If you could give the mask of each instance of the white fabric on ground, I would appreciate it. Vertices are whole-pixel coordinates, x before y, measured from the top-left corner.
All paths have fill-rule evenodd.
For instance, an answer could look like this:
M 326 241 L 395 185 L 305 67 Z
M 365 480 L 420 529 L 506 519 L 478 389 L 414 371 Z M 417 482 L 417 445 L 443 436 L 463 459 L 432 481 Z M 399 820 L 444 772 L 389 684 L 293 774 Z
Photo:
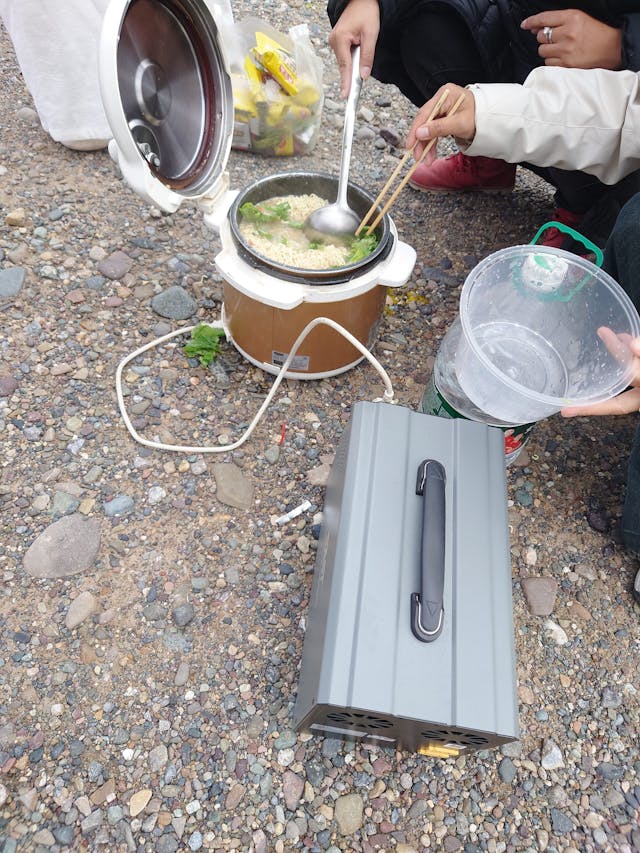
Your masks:
M 102 106 L 98 78 L 98 45 L 103 15 L 109 0 L 0 0 L 0 15 L 12 41 L 21 70 L 44 130 L 55 140 L 80 150 L 103 147 L 112 135 Z

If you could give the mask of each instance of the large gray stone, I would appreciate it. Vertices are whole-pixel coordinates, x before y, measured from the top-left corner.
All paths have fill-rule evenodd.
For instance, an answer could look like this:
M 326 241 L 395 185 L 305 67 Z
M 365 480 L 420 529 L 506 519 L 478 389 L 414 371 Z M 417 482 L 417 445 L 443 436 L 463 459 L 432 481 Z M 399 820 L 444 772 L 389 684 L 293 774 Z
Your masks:
M 161 316 L 169 319 L 180 320 L 185 320 L 191 317 L 196 313 L 198 306 L 196 302 L 185 289 L 177 285 L 175 285 L 154 296 L 151 302 L 151 306 L 154 311 Z
M 4 269 L 0 269 L 0 297 L 12 297 L 18 294 L 21 289 L 25 279 L 26 273 L 26 269 L 19 267 L 11 267 Z
M 45 529 L 29 548 L 24 559 L 24 569 L 30 576 L 42 578 L 56 578 L 65 577 L 86 571 L 95 563 L 100 544 L 100 522 L 96 519 L 87 519 L 78 512 L 58 520 Z
M 214 463 L 213 471 L 216 482 L 216 497 L 223 503 L 229 506 L 240 509 L 250 509 L 253 504 L 254 491 L 253 486 L 234 463 Z
M 0 397 L 9 397 L 17 390 L 19 383 L 15 377 L 9 376 L 0 376 Z
M 363 821 L 363 801 L 361 796 L 357 794 L 348 794 L 338 798 L 335 803 L 334 816 L 337 823 L 339 832 L 344 836 L 351 835 L 361 828 Z
M 122 251 L 116 251 L 98 263 L 98 271 L 104 276 L 112 280 L 117 280 L 123 278 L 130 270 L 133 264 L 133 260 Z
M 534 615 L 539 616 L 549 616 L 553 611 L 557 593 L 557 581 L 550 577 L 530 577 L 521 579 L 521 582 L 530 612 Z

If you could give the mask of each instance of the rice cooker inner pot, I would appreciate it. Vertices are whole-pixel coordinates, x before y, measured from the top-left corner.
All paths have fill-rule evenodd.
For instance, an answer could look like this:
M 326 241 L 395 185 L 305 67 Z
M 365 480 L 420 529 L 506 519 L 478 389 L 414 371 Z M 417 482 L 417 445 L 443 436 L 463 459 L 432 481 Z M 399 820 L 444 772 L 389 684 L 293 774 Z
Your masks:
M 375 266 L 385 259 L 391 250 L 393 241 L 388 215 L 385 215 L 375 230 L 379 243 L 370 255 L 358 262 L 338 269 L 310 270 L 288 266 L 263 256 L 248 244 L 239 229 L 240 219 L 239 209 L 245 202 L 258 203 L 273 197 L 314 193 L 332 203 L 337 197 L 338 179 L 327 174 L 306 172 L 291 172 L 267 177 L 255 182 L 239 193 L 229 211 L 229 220 L 233 241 L 240 257 L 250 265 L 282 279 L 316 285 L 339 284 L 350 280 Z M 354 211 L 364 218 L 375 199 L 362 189 L 350 183 L 347 192 L 347 202 Z

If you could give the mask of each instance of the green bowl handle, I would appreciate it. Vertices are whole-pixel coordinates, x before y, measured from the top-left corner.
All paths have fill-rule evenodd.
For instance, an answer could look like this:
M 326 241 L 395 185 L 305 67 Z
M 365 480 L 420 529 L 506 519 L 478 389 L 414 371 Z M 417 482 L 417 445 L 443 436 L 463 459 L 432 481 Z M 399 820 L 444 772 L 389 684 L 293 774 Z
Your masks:
M 555 221 L 550 221 L 543 224 L 536 233 L 531 243 L 535 244 L 546 229 L 550 227 L 554 227 L 563 232 L 569 235 L 575 240 L 581 243 L 591 252 L 595 255 L 595 265 L 601 268 L 603 261 L 603 255 L 602 250 L 583 235 L 572 228 L 562 223 Z

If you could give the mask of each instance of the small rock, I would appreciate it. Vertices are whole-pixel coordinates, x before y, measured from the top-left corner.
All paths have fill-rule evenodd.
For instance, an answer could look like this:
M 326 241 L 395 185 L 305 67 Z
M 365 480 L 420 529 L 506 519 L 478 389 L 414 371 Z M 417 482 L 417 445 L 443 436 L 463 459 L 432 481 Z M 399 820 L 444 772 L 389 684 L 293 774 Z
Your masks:
M 189 849 L 193 851 L 197 851 L 201 849 L 203 844 L 203 837 L 201 833 L 197 830 L 193 832 L 188 841 Z
M 22 208 L 17 208 L 8 212 L 5 218 L 5 223 L 12 227 L 20 227 L 24 225 L 26 221 L 26 211 Z
M 98 607 L 97 601 L 93 595 L 87 591 L 83 591 L 80 595 L 75 598 L 68 610 L 65 619 L 65 625 L 69 630 L 73 630 L 92 614 Z
M 39 123 L 38 115 L 36 111 L 30 107 L 25 106 L 20 108 L 16 111 L 16 117 L 21 121 L 27 124 L 35 126 Z
M 620 693 L 608 687 L 603 689 L 602 698 L 602 706 L 605 708 L 619 708 L 622 704 L 622 697 Z
M 146 806 L 149 802 L 152 796 L 152 791 L 149 789 L 143 789 L 135 793 L 134 793 L 129 801 L 129 810 L 131 817 L 137 816 Z
M 293 772 L 287 769 L 283 776 L 283 791 L 286 807 L 291 811 L 295 811 L 299 804 L 304 788 L 304 779 Z
M 238 784 L 232 787 L 226 798 L 225 805 L 228 811 L 232 811 L 237 807 L 243 798 L 246 790 L 244 786 Z
M 104 503 L 103 507 L 106 515 L 111 518 L 124 516 L 133 511 L 135 505 L 133 500 L 130 496 L 122 495 L 114 498 Z
M 177 285 L 175 285 L 156 295 L 151 301 L 152 310 L 164 318 L 176 320 L 185 320 L 191 317 L 196 313 L 198 306 L 196 302 L 185 289 Z
M 164 744 L 160 744 L 152 749 L 149 754 L 149 766 L 152 772 L 158 772 L 164 768 L 168 761 L 168 753 L 167 748 Z
M 330 472 L 331 472 L 331 464 L 326 462 L 312 469 L 307 473 L 306 478 L 308 483 L 313 486 L 326 487 Z
M 361 828 L 363 823 L 363 809 L 364 809 L 362 797 L 358 794 L 348 794 L 340 797 L 336 800 L 334 808 L 334 817 L 338 825 L 338 830 L 342 835 L 347 836 L 351 835 Z
M 574 828 L 574 824 L 570 817 L 557 809 L 552 808 L 550 811 L 553 831 L 559 834 L 566 834 L 572 832 Z
M 517 773 L 517 768 L 511 759 L 505 756 L 500 763 L 498 768 L 498 772 L 503 782 L 510 784 L 514 779 Z
M 19 794 L 19 799 L 25 807 L 29 812 L 33 812 L 37 805 L 38 799 L 38 795 L 36 789 L 32 788 Z
M 19 385 L 18 380 L 10 376 L 0 376 L 0 397 L 10 397 L 17 389 Z
M 545 630 L 549 632 L 553 641 L 558 645 L 562 646 L 568 643 L 568 637 L 563 628 L 551 620 L 547 620 L 544 624 Z
M 275 445 L 271 446 L 264 451 L 264 456 L 267 461 L 271 464 L 276 464 L 280 457 L 280 450 L 279 446 Z
M 553 610 L 557 593 L 557 582 L 552 577 L 528 577 L 522 579 L 521 582 L 530 612 L 534 615 L 539 616 L 547 616 L 551 614 Z
M 616 781 L 621 779 L 624 775 L 624 768 L 621 766 L 615 765 L 608 762 L 603 762 L 596 767 L 596 771 L 599 776 L 609 781 Z
M 81 830 L 83 834 L 87 834 L 95 830 L 103 824 L 103 814 L 101 809 L 97 809 L 90 813 L 81 823 Z
M 166 496 L 166 492 L 164 488 L 157 486 L 155 486 L 148 490 L 148 500 L 151 505 L 154 505 L 162 502 L 162 501 Z
M 185 661 L 181 661 L 175 676 L 174 682 L 176 686 L 183 686 L 188 681 L 190 669 L 189 664 Z
M 50 847 L 54 845 L 56 841 L 55 837 L 50 830 L 43 828 L 34 834 L 32 841 L 36 845 L 41 845 L 46 847 Z
M 155 602 L 144 607 L 142 611 L 144 618 L 148 621 L 161 621 L 165 619 L 167 614 L 167 608 Z
M 172 611 L 172 616 L 176 624 L 180 627 L 184 627 L 190 623 L 193 619 L 195 614 L 194 606 L 188 602 L 175 607 Z
M 60 845 L 67 846 L 71 846 L 74 841 L 75 832 L 73 826 L 59 825 L 53 828 L 53 834 L 56 840 Z
M 565 766 L 562 754 L 559 748 L 552 740 L 548 739 L 544 744 L 542 752 L 541 766 L 547 770 L 557 769 Z
M 122 251 L 117 251 L 102 260 L 98 263 L 98 269 L 101 274 L 107 278 L 113 280 L 122 279 L 131 269 L 133 262 L 131 258 Z

